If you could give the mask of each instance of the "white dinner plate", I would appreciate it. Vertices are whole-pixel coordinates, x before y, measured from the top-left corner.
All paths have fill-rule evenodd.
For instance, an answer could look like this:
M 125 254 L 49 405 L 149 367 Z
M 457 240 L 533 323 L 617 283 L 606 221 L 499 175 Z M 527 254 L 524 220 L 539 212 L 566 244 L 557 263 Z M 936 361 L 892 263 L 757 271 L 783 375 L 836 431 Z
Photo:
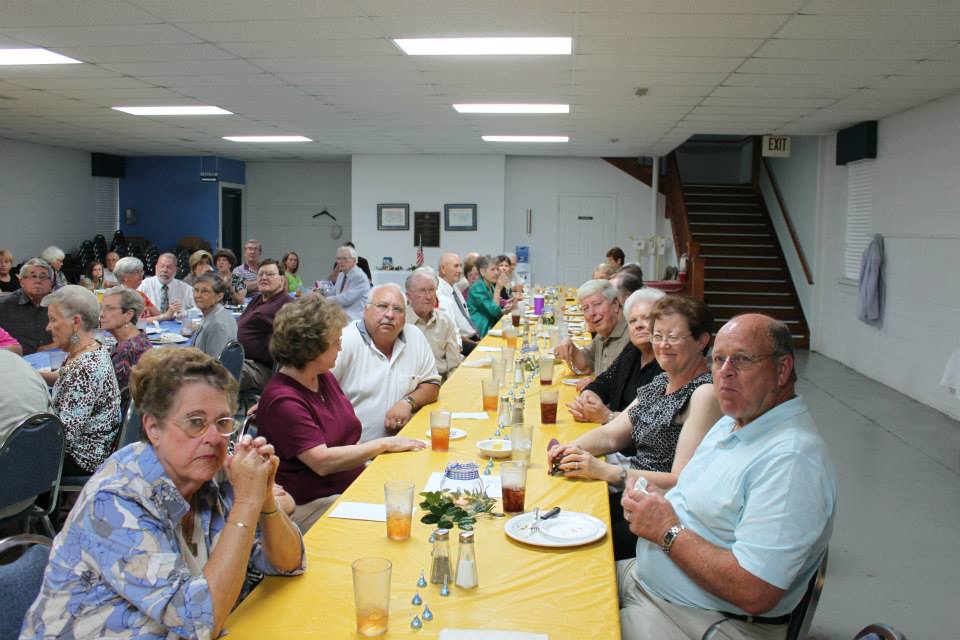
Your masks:
M 504 530 L 507 536 L 519 542 L 535 546 L 550 547 L 571 547 L 592 543 L 604 537 L 607 532 L 607 527 L 602 521 L 588 514 L 578 512 L 562 511 L 556 517 L 540 522 L 540 532 L 531 533 L 531 526 L 534 516 L 534 512 L 527 512 L 514 517 L 505 523 Z
M 466 438 L 467 434 L 465 430 L 458 428 L 450 428 L 450 433 L 449 440 L 456 440 Z M 432 430 L 428 429 L 425 434 L 427 438 L 431 438 L 431 431 Z
M 161 333 L 163 334 L 149 336 L 150 341 L 159 344 L 177 344 L 189 341 L 189 338 L 183 336 L 178 334 L 170 333 Z

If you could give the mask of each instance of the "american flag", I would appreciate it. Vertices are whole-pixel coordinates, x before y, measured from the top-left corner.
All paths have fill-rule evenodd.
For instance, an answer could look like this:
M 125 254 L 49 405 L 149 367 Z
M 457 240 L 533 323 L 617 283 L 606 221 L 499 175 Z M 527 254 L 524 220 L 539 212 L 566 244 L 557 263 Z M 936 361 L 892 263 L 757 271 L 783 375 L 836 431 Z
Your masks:
M 416 266 L 419 267 L 423 266 L 424 262 L 424 257 L 422 241 L 422 235 L 419 238 L 419 243 L 416 254 Z

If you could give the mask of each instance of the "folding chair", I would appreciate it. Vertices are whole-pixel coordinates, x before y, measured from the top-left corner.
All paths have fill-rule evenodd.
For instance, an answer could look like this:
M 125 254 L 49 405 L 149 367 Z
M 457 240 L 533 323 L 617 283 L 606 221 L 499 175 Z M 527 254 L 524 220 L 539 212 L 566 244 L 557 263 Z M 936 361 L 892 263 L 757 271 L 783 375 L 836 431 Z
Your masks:
M 29 534 L 21 534 L 0 540 L 0 554 L 21 546 L 28 546 L 27 550 L 13 562 L 0 566 L 0 640 L 14 640 L 18 638 L 24 617 L 39 593 L 52 542 L 48 537 Z
M 40 413 L 27 418 L 17 426 L 0 448 L 0 509 L 20 507 L 17 511 L 0 519 L 0 526 L 16 522 L 24 522 L 28 529 L 32 520 L 40 520 L 48 534 L 53 537 L 55 533 L 50 517 L 57 503 L 65 448 L 64 428 L 58 417 L 49 413 Z M 43 494 L 50 494 L 46 506 L 37 505 L 37 498 Z

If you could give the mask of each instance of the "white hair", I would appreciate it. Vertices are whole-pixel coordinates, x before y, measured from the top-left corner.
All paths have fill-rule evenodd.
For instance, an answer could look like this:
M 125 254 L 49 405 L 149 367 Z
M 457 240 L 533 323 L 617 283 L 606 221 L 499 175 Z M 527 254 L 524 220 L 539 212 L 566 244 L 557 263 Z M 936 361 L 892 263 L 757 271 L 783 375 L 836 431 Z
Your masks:
M 665 292 L 656 288 L 646 287 L 634 291 L 626 300 L 623 305 L 625 317 L 629 318 L 632 307 L 638 302 L 645 301 L 654 302 L 666 296 Z
M 348 252 L 351 258 L 355 260 L 358 258 L 358 253 L 355 248 L 345 245 L 338 247 L 337 252 L 338 254 L 343 251 Z
M 45 269 L 51 281 L 54 277 L 54 271 L 51 265 L 46 261 L 40 258 L 30 258 L 22 265 L 17 276 L 21 279 L 25 279 L 29 267 L 41 267 Z
M 40 257 L 48 263 L 51 264 L 56 261 L 65 259 L 65 253 L 58 246 L 50 246 L 41 251 Z
M 439 280 L 437 275 L 431 267 L 425 266 L 416 269 L 405 279 L 405 288 L 408 290 L 412 288 L 413 281 L 417 278 L 427 278 L 431 280 L 435 286 L 438 286 Z
M 144 271 L 144 266 L 141 260 L 135 257 L 127 256 L 117 261 L 113 270 L 115 275 L 118 279 L 130 274 Z
M 617 290 L 609 280 L 601 279 L 594 279 L 586 282 L 577 290 L 577 300 L 581 301 L 585 298 L 600 293 L 609 301 L 617 300 L 618 294 Z
M 96 295 L 85 287 L 78 285 L 67 285 L 46 296 L 41 302 L 41 306 L 46 307 L 55 304 L 59 307 L 63 316 L 68 317 L 79 315 L 81 319 L 81 323 L 85 331 L 93 331 L 99 326 L 99 305 Z

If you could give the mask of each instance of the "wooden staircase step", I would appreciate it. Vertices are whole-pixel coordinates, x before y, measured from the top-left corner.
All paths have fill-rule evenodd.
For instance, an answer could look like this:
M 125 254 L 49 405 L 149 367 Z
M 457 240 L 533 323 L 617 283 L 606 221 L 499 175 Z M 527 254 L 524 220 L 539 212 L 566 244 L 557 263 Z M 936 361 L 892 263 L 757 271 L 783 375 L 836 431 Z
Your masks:
M 742 306 L 752 306 L 752 305 L 794 307 L 796 302 L 793 292 L 758 292 L 750 290 L 739 292 L 724 291 L 720 292 L 712 291 L 708 288 L 705 292 L 705 302 L 710 306 L 726 307 L 735 305 Z
M 755 256 L 746 258 L 742 258 L 735 256 L 716 256 L 706 264 L 706 276 L 711 277 L 720 272 L 714 270 L 731 270 L 738 271 L 746 269 L 752 271 L 784 270 L 786 265 L 782 258 L 762 259 Z
M 793 293 L 792 283 L 787 280 L 773 278 L 767 279 L 752 277 L 708 278 L 704 279 L 706 292 L 717 291 L 727 291 L 731 290 L 738 291 L 782 292 Z M 743 276 L 752 276 L 749 271 Z
M 715 221 L 699 222 L 690 224 L 691 231 L 695 234 L 704 233 L 716 233 L 720 234 L 735 233 L 755 233 L 760 230 L 769 231 L 769 226 L 766 222 L 756 220 L 740 222 L 728 223 Z
M 688 213 L 713 212 L 728 212 L 735 213 L 739 212 L 752 213 L 762 213 L 762 209 L 760 205 L 756 203 L 726 203 L 707 202 L 703 203 L 688 203 Z
M 803 321 L 803 315 L 802 311 L 798 306 L 758 304 L 731 305 L 709 304 L 711 311 L 716 319 L 723 318 L 728 319 L 746 313 L 759 313 L 768 315 L 782 321 Z
M 749 233 L 715 233 L 703 234 L 694 232 L 693 237 L 702 245 L 721 245 L 734 244 L 732 245 L 774 246 L 774 239 L 771 233 L 763 230 L 752 229 Z
M 780 258 L 778 248 L 774 245 L 713 244 L 701 244 L 701 248 L 700 253 L 701 257 L 709 259 L 714 258 L 733 258 L 737 257 L 748 258 L 761 258 L 776 259 Z

